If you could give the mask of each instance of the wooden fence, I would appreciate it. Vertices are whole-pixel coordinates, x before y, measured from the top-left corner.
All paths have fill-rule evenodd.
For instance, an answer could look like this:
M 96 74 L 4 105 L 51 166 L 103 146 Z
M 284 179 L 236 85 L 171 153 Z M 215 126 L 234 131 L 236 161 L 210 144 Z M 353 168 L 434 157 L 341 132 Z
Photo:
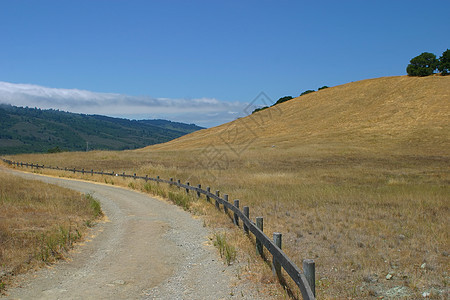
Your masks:
M 126 178 L 141 179 L 147 181 L 153 181 L 161 183 L 165 183 L 185 189 L 186 193 L 195 192 L 200 199 L 201 194 L 205 195 L 207 201 L 215 200 L 215 205 L 218 209 L 222 206 L 226 214 L 230 210 L 233 214 L 233 221 L 236 226 L 240 226 L 240 221 L 242 221 L 242 227 L 246 235 L 250 232 L 255 236 L 256 244 L 256 248 L 259 254 L 263 257 L 263 247 L 265 247 L 272 256 L 272 268 L 275 275 L 282 281 L 281 266 L 299 288 L 301 292 L 303 299 L 315 299 L 315 264 L 313 260 L 307 259 L 303 260 L 303 272 L 281 249 L 281 243 L 282 237 L 281 233 L 274 233 L 273 240 L 268 237 L 263 231 L 263 217 L 257 217 L 255 223 L 250 220 L 249 215 L 249 206 L 244 206 L 242 212 L 239 208 L 239 200 L 234 200 L 233 204 L 228 201 L 228 195 L 224 194 L 222 199 L 219 195 L 219 190 L 212 194 L 209 186 L 206 190 L 202 189 L 200 184 L 197 186 L 193 186 L 188 182 L 184 185 L 179 180 L 175 181 L 172 177 L 168 180 L 146 176 L 129 175 L 124 173 L 120 174 L 114 172 L 107 172 L 81 169 L 71 168 L 63 168 L 18 162 L 2 159 L 5 163 L 22 167 L 61 170 L 75 173 L 107 175 L 112 176 L 118 176 Z

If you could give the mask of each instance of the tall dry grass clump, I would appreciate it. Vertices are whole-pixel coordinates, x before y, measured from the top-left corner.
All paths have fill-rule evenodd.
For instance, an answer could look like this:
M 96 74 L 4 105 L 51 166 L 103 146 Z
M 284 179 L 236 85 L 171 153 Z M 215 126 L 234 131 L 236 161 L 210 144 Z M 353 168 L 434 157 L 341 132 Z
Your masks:
M 99 203 L 89 195 L 84 195 L 61 187 L 32 180 L 28 180 L 0 171 L 0 286 L 4 288 L 13 276 L 35 267 L 63 258 L 74 242 L 80 239 L 87 226 L 92 224 L 93 220 L 102 214 Z

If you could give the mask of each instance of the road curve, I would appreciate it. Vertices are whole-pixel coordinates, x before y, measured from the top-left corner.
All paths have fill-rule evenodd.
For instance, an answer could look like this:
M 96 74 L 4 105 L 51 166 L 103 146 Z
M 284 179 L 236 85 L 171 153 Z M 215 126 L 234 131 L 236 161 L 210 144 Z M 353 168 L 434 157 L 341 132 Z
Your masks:
M 201 221 L 193 218 L 190 214 L 175 206 L 160 200 L 152 198 L 145 194 L 117 187 L 83 181 L 64 179 L 19 172 L 8 169 L 4 171 L 29 179 L 35 179 L 69 188 L 84 193 L 90 193 L 101 202 L 102 208 L 108 220 L 97 225 L 90 232 L 85 242 L 76 246 L 67 260 L 19 278 L 20 286 L 8 290 L 8 298 L 14 299 L 223 299 L 238 295 L 251 298 L 252 296 L 237 291 L 234 282 L 236 269 L 225 267 L 216 250 L 207 239 L 208 230 L 204 228 Z

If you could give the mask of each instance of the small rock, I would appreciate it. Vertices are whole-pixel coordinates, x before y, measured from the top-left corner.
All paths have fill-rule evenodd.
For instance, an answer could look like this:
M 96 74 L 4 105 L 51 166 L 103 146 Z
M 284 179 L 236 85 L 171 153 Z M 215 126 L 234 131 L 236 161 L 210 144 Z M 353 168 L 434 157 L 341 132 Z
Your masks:
M 443 251 L 442 254 L 443 256 L 448 257 L 449 256 L 449 252 L 445 251 Z
M 393 277 L 393 275 L 389 273 L 390 274 L 387 274 L 385 278 L 387 279 L 385 280 L 391 280 Z
M 430 292 L 423 292 L 422 296 L 425 298 L 430 297 L 431 293 L 430 295 Z
M 404 240 L 406 238 L 405 235 L 401 234 L 397 237 L 401 240 Z
M 426 263 L 423 263 L 421 266 L 422 269 L 425 269 L 426 267 Z

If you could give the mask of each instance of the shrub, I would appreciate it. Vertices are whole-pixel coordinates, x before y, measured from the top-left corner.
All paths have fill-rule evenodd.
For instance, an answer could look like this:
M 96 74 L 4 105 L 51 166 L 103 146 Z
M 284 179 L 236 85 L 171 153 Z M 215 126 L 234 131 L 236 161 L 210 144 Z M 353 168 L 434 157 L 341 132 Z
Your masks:
M 316 92 L 313 90 L 307 90 L 302 93 L 299 95 L 301 96 L 311 93 Z
M 285 96 L 278 99 L 278 101 L 273 105 L 276 105 L 290 100 L 294 98 L 291 96 Z
M 270 108 L 268 106 L 264 106 L 266 107 L 256 108 L 252 113 L 252 114 L 257 112 L 260 111 L 264 110 L 265 109 Z

